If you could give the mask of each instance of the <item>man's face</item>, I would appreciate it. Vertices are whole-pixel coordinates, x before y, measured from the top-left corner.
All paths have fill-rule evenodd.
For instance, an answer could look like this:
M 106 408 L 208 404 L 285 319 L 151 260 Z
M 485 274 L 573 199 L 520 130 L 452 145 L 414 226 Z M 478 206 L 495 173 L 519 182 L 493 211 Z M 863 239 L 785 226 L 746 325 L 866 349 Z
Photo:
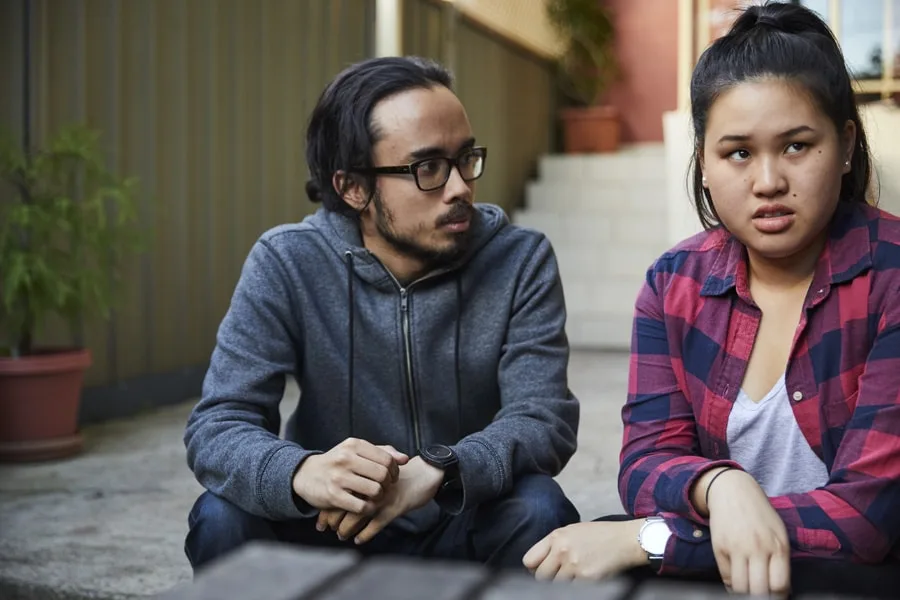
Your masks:
M 462 256 L 468 246 L 473 215 L 474 181 L 465 182 L 458 168 L 453 167 L 445 184 L 430 191 L 422 191 L 411 174 L 377 176 L 373 201 L 362 214 L 364 241 L 378 256 L 380 247 L 396 258 L 418 263 L 412 270 L 440 267 Z M 454 94 L 442 85 L 427 89 L 412 89 L 384 99 L 374 107 L 371 118 L 379 141 L 373 146 L 373 166 L 378 167 L 403 166 L 423 159 L 447 157 L 454 159 L 467 156 L 467 151 L 475 145 L 472 131 L 463 106 Z M 425 189 L 444 178 L 433 176 L 447 167 L 439 161 L 429 161 L 419 166 L 419 182 Z

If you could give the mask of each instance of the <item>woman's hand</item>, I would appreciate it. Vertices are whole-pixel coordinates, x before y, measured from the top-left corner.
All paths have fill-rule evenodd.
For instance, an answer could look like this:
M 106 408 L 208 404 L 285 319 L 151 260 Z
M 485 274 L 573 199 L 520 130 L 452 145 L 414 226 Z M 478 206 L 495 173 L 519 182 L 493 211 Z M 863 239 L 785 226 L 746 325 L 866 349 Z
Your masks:
M 790 587 L 790 543 L 784 523 L 771 505 L 767 496 L 752 476 L 738 469 L 730 469 L 716 477 L 707 494 L 711 537 L 715 556 L 723 582 L 733 592 L 754 595 L 787 594 Z
M 627 569 L 648 563 L 648 558 L 636 539 L 644 519 L 630 521 L 577 523 L 555 530 L 532 547 L 523 558 L 523 564 L 540 580 L 563 580 L 582 579 L 599 580 L 619 573 Z

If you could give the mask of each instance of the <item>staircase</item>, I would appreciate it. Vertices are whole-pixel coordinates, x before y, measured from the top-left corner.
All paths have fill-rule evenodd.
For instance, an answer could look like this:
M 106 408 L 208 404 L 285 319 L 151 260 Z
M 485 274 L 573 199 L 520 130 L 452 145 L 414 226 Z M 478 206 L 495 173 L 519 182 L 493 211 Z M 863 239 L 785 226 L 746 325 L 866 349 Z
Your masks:
M 526 207 L 512 214 L 513 223 L 544 232 L 553 245 L 559 263 L 568 312 L 567 331 L 570 343 L 575 348 L 626 350 L 630 348 L 633 306 L 647 269 L 658 256 L 670 247 L 667 217 L 666 157 L 664 143 L 628 146 L 614 154 L 590 155 L 550 155 L 540 158 L 539 179 L 526 186 Z

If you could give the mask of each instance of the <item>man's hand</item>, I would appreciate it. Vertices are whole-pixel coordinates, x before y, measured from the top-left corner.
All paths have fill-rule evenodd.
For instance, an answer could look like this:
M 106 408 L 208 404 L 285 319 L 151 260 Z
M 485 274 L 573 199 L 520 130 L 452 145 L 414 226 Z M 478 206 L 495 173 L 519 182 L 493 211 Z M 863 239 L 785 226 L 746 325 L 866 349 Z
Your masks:
M 293 491 L 312 506 L 321 510 L 337 509 L 360 514 L 373 514 L 387 491 L 399 476 L 399 468 L 409 460 L 407 456 L 388 446 L 376 446 L 366 441 L 353 438 L 349 438 L 323 454 L 306 457 L 292 480 Z
M 721 474 L 709 490 L 710 531 L 715 557 L 724 583 L 731 591 L 741 594 L 766 595 L 773 594 L 784 595 L 790 591 L 790 544 L 784 523 L 771 505 L 765 493 L 751 475 L 740 470 L 734 469 Z
M 377 504 L 376 511 L 371 515 L 353 512 L 339 513 L 328 511 L 320 515 L 317 527 L 321 530 L 326 526 L 336 530 L 340 539 L 344 540 L 354 536 L 356 544 L 364 544 L 372 539 L 393 520 L 412 510 L 423 506 L 432 499 L 440 487 L 444 474 L 442 470 L 430 465 L 417 456 L 409 460 L 406 465 L 400 466 L 398 479 L 387 490 L 383 498 Z
M 577 523 L 555 530 L 532 547 L 523 558 L 523 564 L 540 580 L 565 580 L 582 579 L 599 580 L 619 573 L 626 569 L 648 564 L 647 553 L 640 547 L 637 537 L 644 518 L 629 521 Z

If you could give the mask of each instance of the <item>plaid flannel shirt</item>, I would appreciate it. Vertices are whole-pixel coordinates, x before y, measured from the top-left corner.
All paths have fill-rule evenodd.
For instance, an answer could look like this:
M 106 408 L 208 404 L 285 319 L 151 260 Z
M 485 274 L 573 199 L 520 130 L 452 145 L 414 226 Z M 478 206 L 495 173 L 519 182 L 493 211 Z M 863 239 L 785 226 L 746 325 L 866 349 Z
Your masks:
M 793 557 L 831 558 L 866 563 L 900 562 L 900 267 L 900 219 L 874 207 L 841 204 L 831 224 L 829 239 L 819 259 L 786 367 L 786 385 L 796 420 L 807 441 L 829 470 L 826 486 L 807 492 L 769 498 L 787 528 Z M 619 491 L 624 507 L 634 516 L 663 515 L 673 532 L 665 553 L 660 573 L 704 572 L 716 569 L 708 525 L 689 500 L 690 487 L 707 470 L 724 465 L 740 467 L 729 459 L 726 430 L 730 412 L 742 383 L 762 315 L 750 296 L 744 246 L 720 227 L 692 237 L 659 258 L 650 269 L 636 303 L 627 402 L 623 409 L 624 437 L 620 458 Z

